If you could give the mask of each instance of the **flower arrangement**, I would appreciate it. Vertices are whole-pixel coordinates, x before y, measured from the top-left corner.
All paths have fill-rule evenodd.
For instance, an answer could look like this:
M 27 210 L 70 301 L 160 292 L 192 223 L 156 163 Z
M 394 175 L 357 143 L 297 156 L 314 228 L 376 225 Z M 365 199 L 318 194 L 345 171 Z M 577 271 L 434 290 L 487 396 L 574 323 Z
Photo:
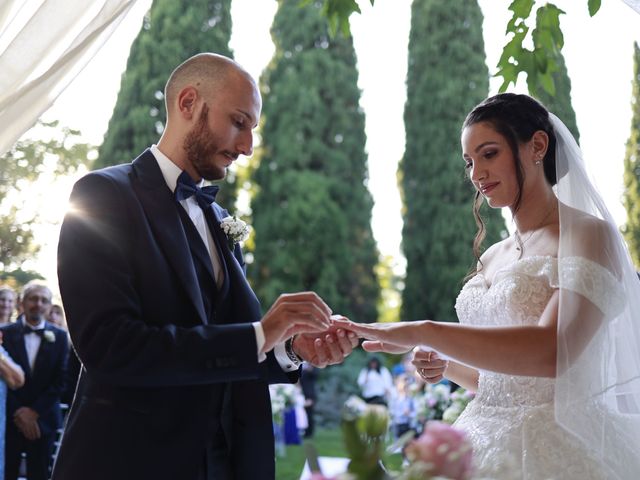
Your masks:
M 450 398 L 450 404 L 443 413 L 442 418 L 443 421 L 452 425 L 466 407 L 469 402 L 473 399 L 475 395 L 473 392 L 460 388 L 451 393 Z
M 381 462 L 381 458 L 386 434 L 389 426 L 389 414 L 385 406 L 368 404 L 358 397 L 352 396 L 346 402 L 343 410 L 342 431 L 346 449 L 350 459 L 348 470 L 357 480 L 382 480 L 388 478 Z
M 228 216 L 221 220 L 220 226 L 227 237 L 229 244 L 229 248 L 233 250 L 236 244 L 246 241 L 250 235 L 251 227 L 247 223 L 235 216 Z
M 284 420 L 284 410 L 293 406 L 295 401 L 295 389 L 294 385 L 288 384 L 278 384 L 269 386 L 271 400 L 272 418 L 275 425 L 282 425 Z
M 401 472 L 390 472 L 383 466 L 382 457 L 384 441 L 389 423 L 389 415 L 384 406 L 367 404 L 357 397 L 352 397 L 346 402 L 343 412 L 342 430 L 346 449 L 350 460 L 347 472 L 332 478 L 325 477 L 319 470 L 317 458 L 309 458 L 309 465 L 316 465 L 312 470 L 312 480 L 427 480 L 431 479 L 452 480 L 470 480 L 472 472 L 472 449 L 464 433 L 446 423 L 438 421 L 427 422 L 420 436 L 415 437 L 413 431 L 403 435 L 398 442 L 404 445 L 404 451 L 406 458 L 406 465 Z
M 424 389 L 416 393 L 415 401 L 417 416 L 420 423 L 430 420 L 441 420 L 445 411 L 450 405 L 450 398 L 451 394 L 449 384 L 440 383 L 438 384 L 425 384 Z
M 420 436 L 410 441 L 405 448 L 405 455 L 410 463 L 408 468 L 399 476 L 397 480 L 420 480 L 437 477 L 455 480 L 467 480 L 471 478 L 472 468 L 472 449 L 463 432 L 452 427 L 444 422 L 436 421 L 428 421 Z

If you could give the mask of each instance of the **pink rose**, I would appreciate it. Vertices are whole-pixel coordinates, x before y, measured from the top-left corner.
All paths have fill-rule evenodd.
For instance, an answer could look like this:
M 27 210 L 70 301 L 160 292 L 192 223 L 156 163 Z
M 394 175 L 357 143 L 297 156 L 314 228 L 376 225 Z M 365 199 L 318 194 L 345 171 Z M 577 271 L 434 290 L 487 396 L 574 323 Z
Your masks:
M 452 427 L 445 423 L 437 421 L 431 421 L 426 424 L 423 432 L 419 437 L 408 444 L 405 449 L 406 456 L 412 462 L 422 462 L 429 466 L 429 473 L 434 476 L 439 475 L 455 480 L 466 480 L 471 477 L 472 469 L 472 449 L 463 432 Z

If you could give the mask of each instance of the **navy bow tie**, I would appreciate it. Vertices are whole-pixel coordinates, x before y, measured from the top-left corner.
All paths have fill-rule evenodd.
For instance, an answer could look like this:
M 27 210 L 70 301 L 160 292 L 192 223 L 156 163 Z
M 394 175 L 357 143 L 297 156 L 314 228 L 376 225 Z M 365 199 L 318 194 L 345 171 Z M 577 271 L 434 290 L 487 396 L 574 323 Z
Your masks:
M 45 329 L 43 328 L 34 328 L 30 326 L 25 324 L 23 327 L 23 333 L 26 335 L 32 333 L 34 333 L 42 337 L 44 333 Z
M 183 171 L 178 178 L 174 194 L 176 199 L 179 201 L 195 196 L 196 201 L 202 209 L 208 209 L 215 200 L 216 195 L 219 189 L 219 186 L 206 186 L 202 188 L 198 187 L 186 171 Z

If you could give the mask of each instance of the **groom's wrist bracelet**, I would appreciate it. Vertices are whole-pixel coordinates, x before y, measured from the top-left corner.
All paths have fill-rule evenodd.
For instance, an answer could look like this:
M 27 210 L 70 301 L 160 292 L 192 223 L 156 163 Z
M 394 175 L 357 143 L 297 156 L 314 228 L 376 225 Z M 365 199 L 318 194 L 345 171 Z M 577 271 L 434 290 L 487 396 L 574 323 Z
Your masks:
M 293 349 L 293 342 L 295 336 L 290 338 L 285 341 L 285 352 L 290 361 L 294 363 L 297 367 L 305 360 L 298 355 Z

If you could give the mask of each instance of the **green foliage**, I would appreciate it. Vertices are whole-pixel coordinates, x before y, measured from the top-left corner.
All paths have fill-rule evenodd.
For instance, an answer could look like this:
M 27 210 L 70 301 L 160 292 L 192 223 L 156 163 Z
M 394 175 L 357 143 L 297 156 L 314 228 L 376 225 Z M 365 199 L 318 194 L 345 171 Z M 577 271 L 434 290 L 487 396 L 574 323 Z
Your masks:
M 625 188 L 623 199 L 627 214 L 628 221 L 623 230 L 624 235 L 636 268 L 640 271 L 640 46 L 634 42 L 633 82 L 632 87 L 632 117 L 630 135 L 626 145 L 626 150 L 624 162 L 624 182 Z
M 455 321 L 454 302 L 464 277 L 474 264 L 472 244 L 476 229 L 472 214 L 473 188 L 465 176 L 460 149 L 460 129 L 466 114 L 487 96 L 489 85 L 482 34 L 482 13 L 476 1 L 458 0 L 447 2 L 428 0 L 413 3 L 407 81 L 407 99 L 405 107 L 406 150 L 400 164 L 399 179 L 404 206 L 403 248 L 407 263 L 405 286 L 402 296 L 401 319 L 408 320 L 429 318 L 444 321 Z M 497 240 L 505 226 L 500 211 L 486 209 L 487 245 Z
M 270 305 L 283 291 L 315 290 L 335 311 L 359 321 L 376 321 L 379 288 L 374 270 L 378 260 L 370 223 L 372 199 L 367 187 L 367 159 L 365 151 L 364 116 L 360 107 L 355 54 L 351 40 L 343 37 L 331 39 L 317 5 L 312 8 L 298 8 L 297 0 L 281 0 L 272 28 L 272 36 L 277 50 L 261 81 L 264 95 L 262 142 L 259 154 L 260 162 L 254 174 L 255 195 L 251 203 L 255 236 L 254 264 L 250 271 L 253 286 L 264 305 Z
M 392 265 L 393 258 L 389 255 L 381 258 L 379 263 L 376 268 L 376 273 L 380 283 L 381 292 L 378 304 L 379 318 L 378 322 L 395 322 L 400 320 L 400 306 L 401 298 L 399 293 L 401 289 L 401 278 L 393 272 Z
M 0 212 L 0 272 L 15 279 L 21 285 L 23 280 L 28 280 L 38 277 L 34 272 L 26 272 L 20 269 L 24 261 L 30 258 L 39 250 L 33 234 L 32 227 L 38 220 L 37 216 L 27 219 L 20 218 L 22 200 L 33 185 L 44 173 L 50 172 L 55 176 L 71 173 L 81 166 L 89 166 L 95 150 L 91 145 L 80 142 L 81 133 L 77 130 L 59 126 L 58 121 L 48 123 L 40 122 L 30 132 L 34 137 L 19 140 L 10 151 L 0 158 Z
M 560 51 L 564 43 L 564 39 L 559 24 L 559 15 L 566 13 L 552 4 L 546 4 L 538 8 L 536 15 L 536 26 L 531 33 L 534 49 L 530 50 L 522 46 L 529 31 L 526 21 L 530 16 L 535 0 L 514 0 L 509 8 L 513 13 L 512 18 L 508 23 L 506 33 L 512 34 L 512 38 L 505 46 L 502 54 L 498 63 L 499 70 L 496 76 L 502 76 L 504 80 L 499 91 L 505 91 L 511 83 L 515 84 L 518 76 L 521 72 L 526 72 L 529 91 L 533 93 L 542 88 L 551 95 L 555 95 L 555 87 L 552 74 L 558 69 L 557 60 Z
M 600 8 L 601 6 L 601 0 L 588 0 L 588 6 L 589 14 L 590 16 L 594 16 Z
M 553 81 L 555 86 L 555 93 L 553 96 L 543 89 L 539 89 L 534 96 L 539 100 L 552 112 L 562 120 L 570 131 L 579 144 L 579 131 L 577 125 L 575 112 L 572 106 L 571 99 L 571 81 L 568 75 L 563 55 L 559 52 L 557 60 L 557 65 L 558 69 L 552 74 Z
M 367 359 L 367 354 L 361 349 L 356 349 L 347 357 L 343 363 L 330 366 L 320 371 L 317 384 L 317 390 L 318 400 L 315 407 L 316 422 L 325 427 L 336 427 L 340 421 L 340 415 L 342 407 L 347 399 L 353 395 L 358 395 L 360 392 L 357 382 L 357 378 L 360 371 L 366 363 Z
M 202 52 L 212 52 L 232 56 L 228 45 L 232 26 L 230 11 L 231 0 L 154 0 L 139 34 L 131 47 L 126 70 L 123 74 L 119 93 L 104 141 L 100 148 L 96 167 L 102 167 L 131 161 L 152 144 L 157 142 L 166 122 L 166 113 L 164 103 L 164 86 L 174 68 L 192 55 Z M 218 203 L 233 211 L 237 192 L 236 174 L 230 172 L 217 198 Z
M 276 457 L 276 478 L 279 480 L 299 480 L 305 461 L 305 445 L 287 445 L 285 457 Z M 335 427 L 331 429 L 322 428 L 317 430 L 316 433 L 311 441 L 320 456 L 337 457 L 345 457 L 346 453 L 341 429 Z M 402 462 L 402 458 L 400 454 L 388 455 L 385 459 L 385 465 L 392 470 L 399 470 Z
M 386 407 L 379 405 L 366 405 L 363 400 L 353 397 L 343 408 L 343 416 L 341 424 L 346 451 L 350 460 L 348 468 L 348 472 L 354 475 L 357 480 L 384 480 L 389 478 L 380 464 L 382 457 L 385 438 L 389 424 L 389 414 Z M 353 412 L 349 404 L 354 401 L 360 404 Z
M 535 0 L 513 0 L 509 8 L 513 14 L 507 25 L 506 33 L 513 35 L 503 49 L 503 53 L 497 66 L 499 70 L 495 75 L 504 79 L 500 91 L 506 91 L 510 84 L 515 84 L 520 73 L 526 73 L 529 92 L 533 94 L 542 89 L 552 96 L 555 92 L 554 72 L 561 68 L 558 55 L 563 44 L 563 37 L 559 21 L 559 15 L 565 13 L 553 4 L 547 3 L 536 10 L 536 26 L 531 32 L 534 48 L 531 50 L 523 47 L 523 43 L 529 31 L 526 21 L 530 18 Z M 345 35 L 350 34 L 349 19 L 351 14 L 360 12 L 357 2 L 353 0 L 323 0 L 323 11 L 330 25 L 330 31 L 334 34 L 339 30 Z M 590 16 L 594 16 L 600 8 L 602 0 L 588 0 L 588 8 Z M 300 5 L 309 5 L 313 0 L 303 0 Z M 375 0 L 371 0 L 372 6 Z
M 329 31 L 333 37 L 339 31 L 345 36 L 349 36 L 350 32 L 349 17 L 354 13 L 362 13 L 356 0 L 321 0 L 322 5 L 321 10 L 322 14 L 326 17 L 329 25 Z M 300 0 L 300 6 L 308 6 L 313 3 L 318 3 L 317 0 Z M 371 5 L 374 6 L 375 0 L 370 0 Z
M 7 285 L 18 291 L 20 287 L 26 285 L 29 281 L 36 280 L 43 280 L 44 278 L 39 273 L 32 271 L 20 269 L 10 271 L 0 272 L 0 283 Z

